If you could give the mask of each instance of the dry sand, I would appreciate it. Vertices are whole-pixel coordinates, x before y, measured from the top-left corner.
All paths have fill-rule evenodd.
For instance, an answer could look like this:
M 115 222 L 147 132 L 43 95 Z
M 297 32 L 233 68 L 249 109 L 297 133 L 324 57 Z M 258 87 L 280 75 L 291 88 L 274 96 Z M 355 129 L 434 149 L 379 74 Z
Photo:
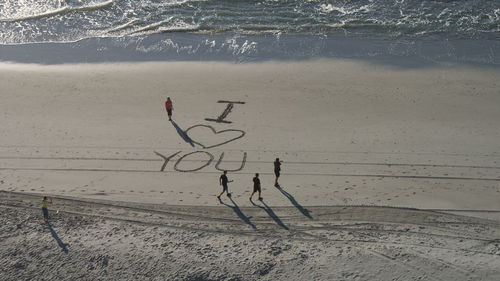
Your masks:
M 0 252 L 2 280 L 348 280 L 498 280 L 500 276 L 500 132 L 497 125 L 500 120 L 499 70 L 469 67 L 399 68 L 349 61 L 316 61 L 244 64 L 181 62 L 95 65 L 63 65 L 51 66 L 0 64 L 1 103 L 0 160 L 1 211 Z M 221 169 L 238 170 L 230 173 L 232 200 L 224 196 L 222 204 L 214 196 L 220 192 L 218 177 Z M 52 227 L 40 223 L 40 195 L 54 196 Z M 253 174 L 261 173 L 264 202 L 249 202 Z M 277 157 L 283 160 L 281 189 L 275 188 L 272 161 Z M 205 121 L 220 116 L 228 105 L 218 100 L 238 101 L 227 115 L 230 124 Z M 173 99 L 175 124 L 168 122 L 163 103 L 168 95 Z M 211 125 L 213 129 L 197 126 L 186 132 L 194 147 L 181 132 L 196 125 Z M 178 152 L 167 162 L 162 159 Z
M 51 226 L 40 223 L 39 197 L 2 192 L 2 236 L 0 269 L 4 280 L 153 280 L 498 280 L 500 273 L 498 266 L 500 258 L 500 225 L 487 220 L 420 210 L 382 207 L 307 207 L 311 218 L 290 207 L 272 207 L 258 202 L 259 207 L 234 207 L 234 202 L 226 202 L 233 207 L 169 206 L 63 199 L 57 199 L 58 214 L 53 214 Z

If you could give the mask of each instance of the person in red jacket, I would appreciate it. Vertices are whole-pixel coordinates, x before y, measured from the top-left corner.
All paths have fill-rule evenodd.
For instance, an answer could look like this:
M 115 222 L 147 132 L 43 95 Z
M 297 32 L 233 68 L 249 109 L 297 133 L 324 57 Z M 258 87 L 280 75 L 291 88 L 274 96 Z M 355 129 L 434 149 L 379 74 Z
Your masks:
M 169 120 L 170 121 L 172 121 L 171 116 L 172 116 L 173 106 L 172 102 L 170 98 L 171 97 L 168 97 L 166 102 L 165 103 L 166 110 L 168 114 Z

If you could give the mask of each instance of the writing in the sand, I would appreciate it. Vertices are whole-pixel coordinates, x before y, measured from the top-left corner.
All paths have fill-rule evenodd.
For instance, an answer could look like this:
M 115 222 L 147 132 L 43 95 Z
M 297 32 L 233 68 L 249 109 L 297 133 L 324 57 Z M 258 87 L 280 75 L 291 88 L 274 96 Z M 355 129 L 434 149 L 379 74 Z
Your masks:
M 198 171 L 208 166 L 212 163 L 215 158 L 212 154 L 206 151 L 196 151 L 187 153 L 179 157 L 176 161 L 174 165 L 174 170 L 181 172 L 191 172 Z M 239 171 L 243 169 L 246 163 L 247 153 L 243 152 L 241 163 L 235 168 L 226 168 L 228 167 L 221 168 L 221 164 L 223 161 L 224 155 L 223 151 L 219 156 L 218 160 L 215 164 L 215 168 L 220 171 L 228 171 L 232 172 Z M 172 158 L 177 155 L 183 151 L 178 151 L 170 155 L 166 156 L 160 153 L 155 151 L 154 153 L 162 158 L 164 161 L 160 170 L 160 171 L 164 171 L 167 165 Z M 180 168 L 182 161 L 197 161 L 201 162 L 200 166 L 188 169 Z M 208 157 L 204 160 L 189 160 L 189 157 L 193 157 L 191 156 L 195 155 L 199 156 L 204 155 Z
M 227 105 L 224 111 L 216 118 L 205 118 L 205 120 L 213 122 L 222 123 L 233 123 L 230 121 L 225 120 L 225 119 L 229 114 L 232 110 L 234 106 L 234 104 L 245 104 L 245 102 L 239 101 L 231 101 L 219 100 L 218 103 L 227 103 Z
M 224 145 L 228 143 L 244 137 L 245 131 L 238 129 L 228 129 L 216 131 L 211 125 L 197 124 L 182 132 L 183 138 L 188 140 L 191 144 L 191 145 L 196 144 L 204 149 L 208 149 Z M 175 162 L 173 169 L 179 172 L 193 172 L 198 171 L 210 165 L 214 161 L 215 157 L 212 153 L 202 150 L 190 152 L 184 154 L 180 151 L 167 155 L 154 151 L 154 153 L 163 159 L 163 163 L 159 171 L 164 171 L 166 167 L 172 158 L 179 155 L 179 157 Z M 189 135 L 189 131 L 195 128 L 208 128 L 213 134 L 236 133 L 237 136 L 225 140 L 219 143 L 208 145 L 210 144 L 203 144 L 199 141 L 193 140 Z M 243 152 L 242 155 L 241 162 L 237 161 L 225 161 L 228 162 L 236 162 L 239 164 L 233 168 L 223 167 L 220 166 L 228 166 L 222 164 L 224 158 L 225 152 L 221 152 L 218 157 L 218 159 L 214 166 L 216 170 L 234 172 L 242 170 L 246 164 L 247 152 Z M 217 119 L 207 118 L 204 120 L 220 123 L 233 123 L 225 119 L 231 111 L 235 104 L 245 104 L 245 102 L 237 101 L 227 101 L 221 100 L 217 103 L 227 103 L 228 105 L 224 111 Z M 186 162 L 200 162 L 200 165 L 196 167 L 182 168 L 184 160 Z

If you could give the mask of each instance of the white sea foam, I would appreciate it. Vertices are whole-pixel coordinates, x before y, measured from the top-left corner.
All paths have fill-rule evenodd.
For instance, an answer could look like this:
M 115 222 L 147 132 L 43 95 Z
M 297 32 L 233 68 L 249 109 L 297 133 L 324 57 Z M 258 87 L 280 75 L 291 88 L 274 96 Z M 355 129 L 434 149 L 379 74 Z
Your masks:
M 170 18 L 157 22 L 141 27 L 135 29 L 131 31 L 126 33 L 126 35 L 141 35 L 157 33 L 166 32 L 192 31 L 195 31 L 199 29 L 199 25 L 194 25 L 188 24 L 180 20 L 173 20 L 173 17 L 168 17 Z
M 108 29 L 107 32 L 114 32 L 122 30 L 133 27 L 135 25 L 142 20 L 136 18 L 132 20 L 131 20 L 124 24 L 117 26 L 113 28 Z
M 27 15 L 23 15 L 7 18 L 0 19 L 0 22 L 14 22 L 32 19 L 36 19 L 54 16 L 56 15 L 63 14 L 71 12 L 88 11 L 100 9 L 110 6 L 114 4 L 114 0 L 109 0 L 109 1 L 98 3 L 94 3 L 84 6 L 75 7 L 73 6 L 65 6 L 60 8 L 39 13 L 35 14 Z
M 139 44 L 135 47 L 137 51 L 143 53 L 158 53 L 165 52 L 169 50 L 173 51 L 178 54 L 183 53 L 189 54 L 191 55 L 196 53 L 200 47 L 200 44 L 196 44 L 192 45 L 192 44 L 183 45 L 175 42 L 170 39 L 164 39 L 151 45 Z
M 171 22 L 173 17 L 170 17 L 164 20 L 147 25 L 133 30 L 132 31 L 127 33 L 127 35 L 136 34 L 134 33 L 139 33 L 156 29 L 161 26 L 165 24 L 167 24 Z
M 369 12 L 371 8 L 371 4 L 364 5 L 358 8 L 352 7 L 353 8 L 343 7 L 338 7 L 331 4 L 321 4 L 318 9 L 320 12 L 325 13 L 338 12 L 344 15 L 348 15 L 352 14 L 359 13 Z
M 0 19 L 0 22 L 13 22 L 31 19 L 34 19 L 48 17 L 64 13 L 70 11 L 70 7 L 65 7 L 57 9 L 48 11 L 36 14 L 30 15 L 21 16 L 9 18 L 6 18 Z

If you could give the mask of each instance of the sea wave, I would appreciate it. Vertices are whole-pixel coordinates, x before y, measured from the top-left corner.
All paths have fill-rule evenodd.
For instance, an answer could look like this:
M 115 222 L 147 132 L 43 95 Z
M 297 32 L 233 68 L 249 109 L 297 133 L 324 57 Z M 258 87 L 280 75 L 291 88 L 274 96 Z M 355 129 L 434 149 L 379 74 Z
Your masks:
M 34 19 L 38 19 L 42 18 L 55 16 L 64 14 L 72 12 L 87 11 L 97 10 L 108 7 L 114 4 L 114 0 L 109 0 L 109 1 L 98 3 L 94 3 L 87 5 L 77 7 L 75 6 L 66 6 L 53 10 L 46 11 L 41 13 L 29 15 L 24 15 L 15 17 L 7 18 L 0 18 L 0 22 L 14 22 L 27 20 Z
M 213 0 L 60 0 L 0 0 L 0 45 L 57 42 L 73 42 L 90 38 L 111 38 L 160 34 L 164 36 L 174 32 L 213 35 L 225 34 L 273 36 L 277 38 L 282 35 L 310 35 L 333 36 L 340 35 L 376 39 L 430 39 L 447 40 L 456 38 L 474 40 L 479 39 L 498 40 L 500 31 L 500 8 L 494 1 L 477 0 L 472 3 L 468 0 L 440 1 L 398 0 Z
M 349 7 L 335 6 L 331 4 L 321 4 L 318 9 L 320 12 L 327 13 L 337 12 L 344 15 L 348 15 L 358 13 L 364 13 L 369 12 L 372 8 L 373 4 L 370 4 L 364 5 L 358 8 L 354 7 L 350 8 Z
M 121 25 L 108 29 L 107 32 L 114 32 L 119 31 L 130 28 L 141 22 L 141 20 L 137 18 L 135 18 Z
M 194 25 L 188 24 L 178 19 L 173 18 L 175 17 L 170 17 L 170 18 L 141 27 L 134 29 L 123 34 L 128 36 L 133 35 L 139 35 L 159 33 L 171 32 L 195 31 L 199 29 L 199 25 Z M 134 25 L 130 25 L 123 28 L 128 28 Z

